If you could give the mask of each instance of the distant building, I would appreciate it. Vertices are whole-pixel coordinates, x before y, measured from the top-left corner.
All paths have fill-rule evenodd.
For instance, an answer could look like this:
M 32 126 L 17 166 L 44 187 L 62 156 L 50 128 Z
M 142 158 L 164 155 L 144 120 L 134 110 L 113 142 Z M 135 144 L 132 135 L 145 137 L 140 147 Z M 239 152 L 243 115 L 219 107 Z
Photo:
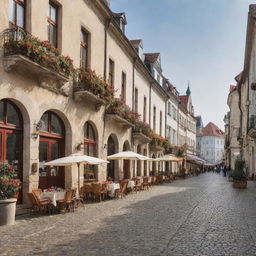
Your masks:
M 208 123 L 205 127 L 200 128 L 201 123 L 199 122 L 197 138 L 198 138 L 197 143 L 198 150 L 197 151 L 198 156 L 203 159 L 212 164 L 217 164 L 221 162 L 222 162 L 224 155 L 224 148 L 225 136 L 223 131 L 214 124 L 212 122 Z M 200 121 L 200 118 L 198 117 L 197 121 Z

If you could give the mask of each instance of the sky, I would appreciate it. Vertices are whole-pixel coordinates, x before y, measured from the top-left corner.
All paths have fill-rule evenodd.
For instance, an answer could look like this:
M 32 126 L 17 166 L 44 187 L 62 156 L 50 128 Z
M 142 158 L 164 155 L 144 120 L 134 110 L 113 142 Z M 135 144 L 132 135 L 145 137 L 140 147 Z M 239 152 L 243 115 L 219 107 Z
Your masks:
M 256 3 L 256 1 L 250 0 L 111 0 L 111 9 L 115 12 L 125 12 L 128 23 L 126 27 L 126 34 L 129 39 L 143 39 L 144 52 L 160 52 L 163 73 L 178 90 L 181 95 L 185 93 L 189 81 L 192 94 L 192 100 L 195 110 L 195 115 L 201 115 L 205 126 L 211 121 L 223 129 L 224 127 L 223 119 L 228 110 L 227 101 L 227 97 L 230 85 L 235 83 L 234 77 L 242 71 L 243 67 L 248 12 L 250 4 Z

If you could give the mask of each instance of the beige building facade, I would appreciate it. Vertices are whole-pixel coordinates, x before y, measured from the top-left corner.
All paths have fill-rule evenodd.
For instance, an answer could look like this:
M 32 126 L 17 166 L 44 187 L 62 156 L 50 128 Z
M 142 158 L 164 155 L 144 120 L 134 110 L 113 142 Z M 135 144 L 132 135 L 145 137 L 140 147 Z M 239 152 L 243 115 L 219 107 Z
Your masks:
M 125 34 L 126 18 L 124 13 L 114 13 L 109 9 L 108 1 L 98 0 L 77 0 L 75 5 L 71 0 L 50 1 L 42 0 L 28 0 L 24 1 L 2 0 L 0 14 L 1 47 L 0 56 L 0 161 L 7 161 L 14 166 L 22 183 L 23 202 L 26 202 L 26 193 L 39 187 L 43 189 L 53 186 L 68 188 L 77 187 L 78 180 L 76 167 L 57 167 L 45 168 L 44 163 L 51 160 L 74 153 L 81 153 L 105 159 L 108 155 L 127 150 L 131 150 L 150 157 L 161 157 L 165 151 L 164 146 L 151 143 L 152 139 L 137 128 L 130 115 L 135 113 L 143 123 L 148 125 L 156 135 L 164 139 L 166 135 L 166 112 L 169 96 L 163 85 L 163 80 L 155 74 L 161 69 L 159 57 L 147 59 L 149 55 L 143 54 L 141 42 L 129 41 Z M 101 166 L 81 167 L 80 182 L 99 180 L 106 180 L 108 176 L 115 180 L 153 174 L 164 169 L 163 164 L 150 163 L 142 161 L 135 162 L 123 161 L 111 161 L 110 164 Z M 106 91 L 115 97 L 128 116 L 124 117 L 120 107 L 113 107 L 109 110 L 112 103 L 108 102 Z M 100 86 L 105 86 L 104 97 Z

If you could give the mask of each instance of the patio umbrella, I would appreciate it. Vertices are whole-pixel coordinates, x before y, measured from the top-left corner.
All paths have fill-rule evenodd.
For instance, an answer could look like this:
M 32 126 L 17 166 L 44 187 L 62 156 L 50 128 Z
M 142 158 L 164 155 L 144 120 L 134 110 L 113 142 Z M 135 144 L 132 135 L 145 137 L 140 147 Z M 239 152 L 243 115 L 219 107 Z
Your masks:
M 48 162 L 43 165 L 50 166 L 71 166 L 76 164 L 78 169 L 78 191 L 80 191 L 80 168 L 79 168 L 81 164 L 98 165 L 106 163 L 108 163 L 108 161 L 102 159 L 89 156 L 77 153 L 73 154 L 72 154 L 66 157 L 59 158 L 49 162 Z
M 117 154 L 110 155 L 106 158 L 109 160 L 141 160 L 143 161 L 148 160 L 148 161 L 152 160 L 152 159 L 143 155 L 141 155 L 132 151 L 122 151 L 124 152 L 115 153 Z
M 167 155 L 165 155 L 159 158 L 156 159 L 159 161 L 172 161 L 176 162 L 183 161 L 183 158 L 177 157 L 175 155 L 171 154 Z
M 111 155 L 110 155 L 106 158 L 109 160 L 151 160 L 151 158 L 139 154 L 131 151 L 123 151 L 125 152 L 121 152 Z

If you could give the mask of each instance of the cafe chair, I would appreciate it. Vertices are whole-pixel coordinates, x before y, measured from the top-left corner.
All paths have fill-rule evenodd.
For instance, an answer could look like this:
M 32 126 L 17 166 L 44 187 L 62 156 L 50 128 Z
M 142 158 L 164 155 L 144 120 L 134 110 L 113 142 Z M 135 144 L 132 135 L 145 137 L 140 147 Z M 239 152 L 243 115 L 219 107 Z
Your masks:
M 42 189 L 36 189 L 32 190 L 32 193 L 38 198 L 40 198 L 40 196 L 42 193 Z
M 34 213 L 32 212 L 36 212 L 43 213 L 50 212 L 51 208 L 51 201 L 48 199 L 43 200 L 39 200 L 35 195 L 34 193 L 27 193 L 28 198 L 31 204 L 30 210 L 30 214 Z
M 149 177 L 143 177 L 143 183 L 142 184 L 143 190 L 148 189 L 149 189 L 149 184 L 148 180 L 149 182 Z
M 73 189 L 69 189 L 71 190 L 67 190 L 65 194 L 65 198 L 63 200 L 59 200 L 55 201 L 57 202 L 57 208 L 58 208 L 60 212 L 61 212 L 65 211 L 63 212 L 70 211 L 72 209 L 74 213 L 75 204 L 73 198 L 75 194 L 75 190 Z

